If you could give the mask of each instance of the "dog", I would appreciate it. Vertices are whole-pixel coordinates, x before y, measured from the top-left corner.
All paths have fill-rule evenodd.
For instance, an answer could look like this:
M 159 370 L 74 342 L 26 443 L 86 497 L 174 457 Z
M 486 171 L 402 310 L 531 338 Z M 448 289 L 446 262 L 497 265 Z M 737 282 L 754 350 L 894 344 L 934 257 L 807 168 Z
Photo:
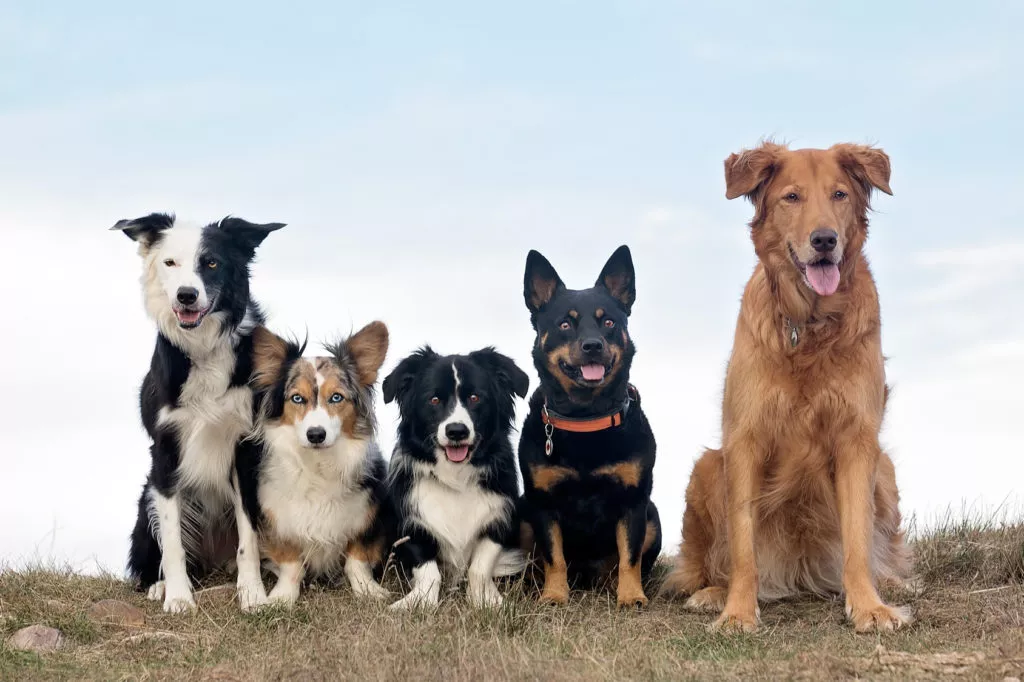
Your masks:
M 629 248 L 621 245 L 611 256 L 591 289 L 568 290 L 548 260 L 537 251 L 530 251 L 525 265 L 524 296 L 536 337 L 532 354 L 541 382 L 530 401 L 519 444 L 519 461 L 524 483 L 522 514 L 543 564 L 542 603 L 568 603 L 570 570 L 575 578 L 594 577 L 594 565 L 617 565 L 617 602 L 621 607 L 644 606 L 649 602 L 643 587 L 660 552 L 662 537 L 658 511 L 651 498 L 656 450 L 654 435 L 628 376 L 636 349 L 626 326 L 636 297 L 634 268 Z
M 510 435 L 514 414 L 515 396 L 526 397 L 530 379 L 511 359 L 488 347 L 465 355 L 441 356 L 427 346 L 404 358 L 385 379 L 382 386 L 385 404 L 397 399 L 400 411 L 397 442 L 389 466 L 389 493 L 400 525 L 393 555 L 402 575 L 411 578 L 411 591 L 390 607 L 395 610 L 438 605 L 442 578 L 455 581 L 467 576 L 469 602 L 478 607 L 496 607 L 504 601 L 493 579 L 522 572 L 526 566 L 526 554 L 519 549 L 519 525 L 514 514 L 519 491 Z
M 264 601 L 256 539 L 251 521 L 241 502 L 234 465 L 237 451 L 252 446 L 244 441 L 252 428 L 253 402 L 249 383 L 252 366 L 252 332 L 265 318 L 251 295 L 249 266 L 257 248 L 270 233 L 284 227 L 282 223 L 256 224 L 232 216 L 204 226 L 185 223 L 168 214 L 155 213 L 132 220 L 121 220 L 112 227 L 137 242 L 143 264 L 142 287 L 146 311 L 157 325 L 157 338 L 149 371 L 143 381 L 140 394 L 141 420 L 152 441 L 150 471 L 139 500 L 137 521 L 132 535 L 127 571 L 151 600 L 162 601 L 164 611 L 178 613 L 195 607 L 191 581 L 237 559 L 239 601 L 246 610 Z
M 877 590 L 878 583 L 904 584 L 911 562 L 904 541 L 893 462 L 880 446 L 878 438 L 888 394 L 881 345 L 878 293 L 862 249 L 867 236 L 869 200 L 874 189 L 890 194 L 890 159 L 880 148 L 840 143 L 828 149 L 792 149 L 769 142 L 730 156 L 725 162 L 726 198 L 747 197 L 754 206 L 751 235 L 759 262 L 745 289 L 725 381 L 721 449 L 709 449 L 697 460 L 687 489 L 680 556 L 664 585 L 666 594 L 686 594 L 689 609 L 721 613 L 713 626 L 752 632 L 759 623 L 758 601 L 807 592 L 822 595 L 845 593 L 846 613 L 857 631 L 891 630 L 912 622 L 909 610 L 884 604 Z
M 304 346 L 281 338 L 262 326 L 253 331 L 254 385 L 259 406 L 257 428 L 260 447 L 257 459 L 239 462 L 241 493 L 249 508 L 256 507 L 261 554 L 271 560 L 278 579 L 267 601 L 291 606 L 297 601 L 304 575 L 332 578 L 343 569 L 356 596 L 380 599 L 389 594 L 374 578 L 393 539 L 393 519 L 390 523 L 386 503 L 386 464 L 375 439 L 374 387 L 388 348 L 388 328 L 381 322 L 372 322 L 351 336 L 327 347 L 328 356 L 303 358 Z

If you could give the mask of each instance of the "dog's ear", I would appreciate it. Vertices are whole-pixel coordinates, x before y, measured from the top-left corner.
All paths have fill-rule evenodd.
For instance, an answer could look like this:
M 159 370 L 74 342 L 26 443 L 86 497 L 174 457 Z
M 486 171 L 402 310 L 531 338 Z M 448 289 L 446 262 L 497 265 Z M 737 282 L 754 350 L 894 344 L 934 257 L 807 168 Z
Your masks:
M 301 357 L 305 349 L 305 343 L 300 344 L 294 341 L 289 341 L 278 336 L 262 325 L 255 328 L 252 335 L 253 343 L 253 372 L 252 383 L 253 387 L 259 390 L 265 390 L 270 388 L 281 379 L 282 374 L 290 364 Z
M 542 254 L 535 250 L 531 250 L 528 254 L 526 264 L 524 280 L 524 298 L 532 317 L 551 300 L 558 291 L 566 287 L 551 264 Z
M 894 194 L 889 185 L 891 166 L 889 156 L 880 149 L 865 145 L 849 144 L 835 144 L 831 149 L 840 165 L 860 184 L 865 191 L 865 195 L 869 195 L 872 187 L 890 195 Z
M 602 286 L 607 289 L 612 296 L 621 302 L 628 316 L 636 297 L 635 282 L 635 273 L 630 251 L 627 245 L 621 245 L 612 255 L 604 266 L 594 286 Z
M 755 149 L 745 149 L 738 153 L 731 154 L 724 162 L 726 187 L 726 198 L 730 200 L 745 195 L 754 203 L 758 192 L 772 176 L 786 147 L 770 142 L 765 142 Z
M 529 378 L 526 373 L 521 370 L 511 358 L 498 352 L 492 347 L 488 347 L 469 354 L 470 359 L 487 369 L 495 378 L 498 384 L 510 395 L 517 395 L 521 398 L 525 398 L 529 389 Z
M 154 245 L 159 239 L 163 231 L 173 226 L 175 219 L 174 214 L 160 213 L 152 213 L 148 215 L 134 219 L 121 219 L 109 230 L 116 231 L 121 231 L 134 241 L 139 242 L 146 250 Z
M 377 380 L 379 370 L 385 359 L 389 343 L 389 334 L 388 329 L 384 323 L 379 321 L 374 321 L 365 326 L 342 343 L 327 347 L 328 352 L 335 356 L 339 362 L 344 363 L 348 360 L 354 365 L 361 385 L 367 387 L 373 386 Z
M 440 357 L 428 345 L 403 359 L 382 382 L 382 392 L 385 404 L 397 399 L 401 402 L 416 376 L 426 365 Z
M 256 224 L 237 217 L 227 216 L 220 221 L 218 225 L 223 229 L 238 243 L 245 247 L 247 251 L 254 254 L 256 249 L 270 233 L 285 227 L 285 223 L 278 223 Z

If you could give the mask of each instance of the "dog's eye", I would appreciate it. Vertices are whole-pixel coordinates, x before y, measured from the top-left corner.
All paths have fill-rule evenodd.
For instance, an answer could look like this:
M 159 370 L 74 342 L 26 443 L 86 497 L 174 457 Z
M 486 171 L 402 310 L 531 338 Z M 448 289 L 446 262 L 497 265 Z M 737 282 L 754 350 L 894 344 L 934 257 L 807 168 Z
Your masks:
M 799 195 L 795 192 L 790 192 L 785 195 L 784 198 L 787 202 L 795 202 L 799 201 Z
M 167 259 L 163 261 L 163 263 L 166 267 L 174 267 L 178 264 L 172 259 Z
M 841 190 L 836 190 L 833 194 L 833 200 L 840 201 L 846 199 L 848 195 L 847 193 Z
M 615 322 L 611 319 L 605 319 L 604 322 L 604 326 L 607 328 L 614 328 L 615 326 Z
M 430 404 L 435 406 L 440 404 L 440 400 L 437 396 L 433 396 L 430 400 Z
M 474 394 L 473 394 L 469 396 L 469 402 L 473 404 L 474 404 L 478 403 L 480 399 L 478 395 Z
M 302 404 L 306 402 L 304 397 L 299 394 L 295 394 L 291 396 L 291 402 L 298 404 Z
M 329 399 L 329 403 L 339 403 L 344 400 L 344 396 L 339 393 L 333 393 Z
M 218 266 L 217 260 L 210 259 L 206 261 L 206 266 L 210 269 L 216 269 Z
M 567 331 L 571 328 L 571 324 L 567 321 L 562 321 L 559 326 L 561 330 L 566 331 Z

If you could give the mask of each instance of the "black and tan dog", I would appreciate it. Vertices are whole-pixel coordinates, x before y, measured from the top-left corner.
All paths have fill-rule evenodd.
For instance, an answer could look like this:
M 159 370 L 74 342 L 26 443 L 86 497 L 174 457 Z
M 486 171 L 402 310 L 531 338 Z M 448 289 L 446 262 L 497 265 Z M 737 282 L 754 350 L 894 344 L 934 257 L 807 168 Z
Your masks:
M 568 290 L 548 261 L 535 250 L 527 255 L 524 296 L 537 337 L 532 355 L 542 383 L 531 399 L 520 442 L 519 457 L 525 490 L 521 509 L 544 567 L 544 584 L 540 601 L 563 604 L 569 600 L 569 579 L 594 578 L 594 567 L 618 564 L 617 597 L 619 606 L 643 606 L 648 602 L 642 587 L 661 549 L 661 529 L 657 510 L 651 499 L 656 446 L 654 436 L 628 377 L 635 350 L 626 325 L 635 297 L 634 270 L 629 249 L 622 245 L 609 259 L 592 289 Z

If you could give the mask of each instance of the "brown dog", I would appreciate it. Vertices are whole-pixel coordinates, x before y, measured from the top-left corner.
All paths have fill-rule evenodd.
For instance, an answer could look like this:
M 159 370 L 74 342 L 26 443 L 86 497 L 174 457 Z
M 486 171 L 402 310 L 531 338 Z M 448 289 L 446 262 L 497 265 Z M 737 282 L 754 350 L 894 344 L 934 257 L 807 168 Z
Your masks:
M 894 465 L 877 440 L 888 394 L 884 372 L 877 291 L 862 249 L 867 235 L 869 200 L 873 188 L 889 194 L 890 158 L 880 149 L 850 144 L 792 151 L 781 145 L 767 143 L 731 156 L 725 162 L 726 198 L 748 197 L 756 208 L 750 231 L 760 263 L 745 288 L 725 384 L 721 450 L 707 450 L 695 465 L 686 494 L 681 553 L 663 591 L 690 595 L 688 609 L 722 612 L 714 626 L 753 631 L 759 620 L 758 598 L 773 599 L 800 592 L 823 594 L 846 592 L 846 611 L 857 631 L 892 630 L 912 621 L 908 610 L 884 605 L 877 590 L 878 582 L 904 583 L 910 563 L 902 532 Z

